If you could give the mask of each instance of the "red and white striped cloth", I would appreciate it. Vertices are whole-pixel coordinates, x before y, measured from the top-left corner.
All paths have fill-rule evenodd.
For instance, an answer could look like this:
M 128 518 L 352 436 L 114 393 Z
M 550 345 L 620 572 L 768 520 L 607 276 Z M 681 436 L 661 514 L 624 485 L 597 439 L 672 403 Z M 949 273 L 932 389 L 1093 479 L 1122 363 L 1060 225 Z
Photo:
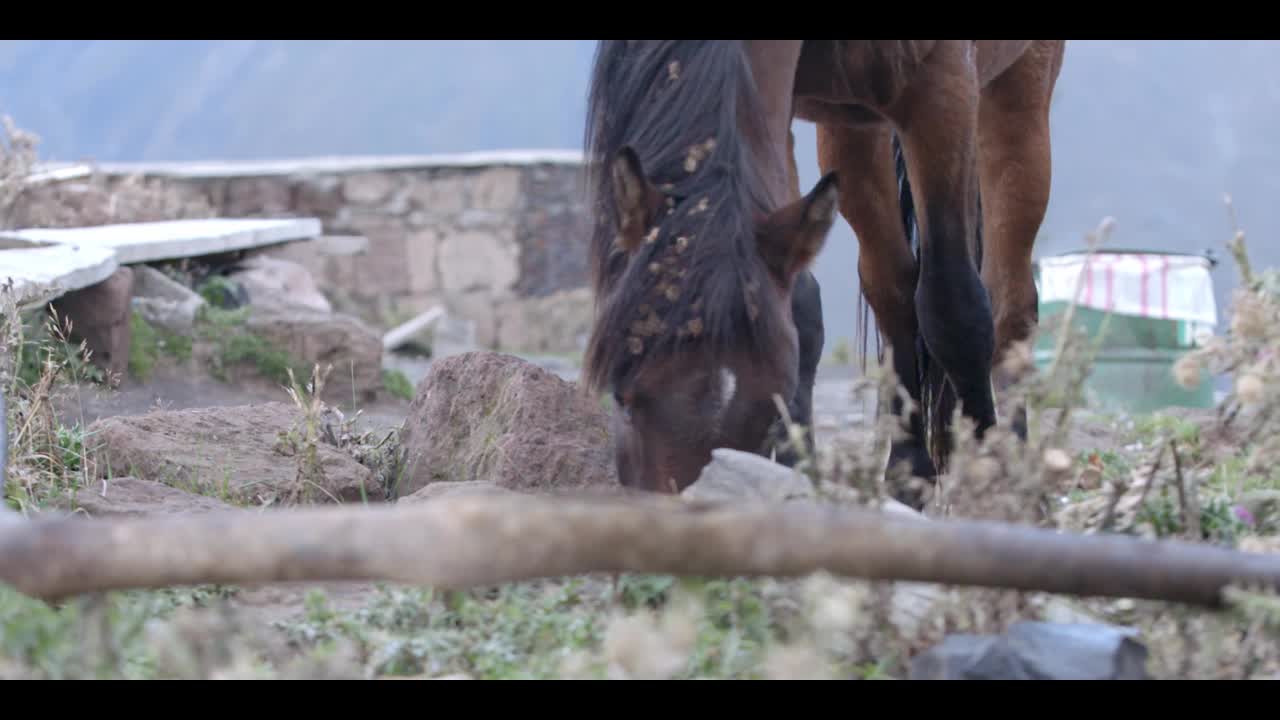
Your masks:
M 1080 306 L 1125 315 L 1186 321 L 1215 327 L 1218 321 L 1209 260 L 1194 255 L 1099 252 L 1091 258 L 1085 253 L 1058 255 L 1039 260 L 1040 275 L 1039 290 L 1041 302 L 1070 301 L 1076 297 Z

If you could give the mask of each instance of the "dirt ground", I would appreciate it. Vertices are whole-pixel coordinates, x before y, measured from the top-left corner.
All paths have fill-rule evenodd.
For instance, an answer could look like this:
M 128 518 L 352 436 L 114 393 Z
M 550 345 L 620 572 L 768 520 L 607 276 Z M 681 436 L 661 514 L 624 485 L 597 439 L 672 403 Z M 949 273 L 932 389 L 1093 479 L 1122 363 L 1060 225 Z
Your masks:
M 180 409 L 251 404 L 290 400 L 282 387 L 258 379 L 231 384 L 181 368 L 159 366 L 146 384 L 130 379 L 114 390 L 100 389 L 86 385 L 68 390 L 60 399 L 60 413 L 65 424 L 86 426 L 102 417 L 143 414 L 158 409 Z M 230 602 L 254 635 L 273 644 L 283 641 L 272 623 L 291 621 L 305 612 L 308 592 L 321 589 L 334 609 L 354 610 L 368 604 L 377 593 L 374 583 L 304 583 L 241 588 Z M 872 410 L 870 402 L 854 398 L 854 385 L 859 373 L 854 366 L 823 366 L 814 393 L 815 424 L 819 445 L 825 445 L 841 435 L 865 433 Z M 1076 420 L 1070 443 L 1070 451 L 1117 449 L 1118 437 L 1106 419 L 1083 416 Z M 409 402 L 384 393 L 375 404 L 361 406 L 364 429 L 387 429 L 399 426 L 408 414 Z M 427 373 L 431 362 L 416 358 L 391 357 L 386 366 L 402 371 L 415 386 Z M 577 368 L 562 359 L 526 358 L 572 381 L 577 378 Z M 350 414 L 353 408 L 343 407 L 343 412 Z

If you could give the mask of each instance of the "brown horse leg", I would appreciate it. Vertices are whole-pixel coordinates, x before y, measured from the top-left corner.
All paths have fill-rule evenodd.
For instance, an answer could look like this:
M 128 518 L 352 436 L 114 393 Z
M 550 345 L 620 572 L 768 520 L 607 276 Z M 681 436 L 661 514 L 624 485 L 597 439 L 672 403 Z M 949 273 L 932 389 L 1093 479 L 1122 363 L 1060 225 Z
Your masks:
M 895 375 L 918 407 L 921 398 L 915 342 L 917 329 L 913 295 L 916 274 L 915 261 L 906 239 L 900 215 L 890 129 L 887 125 L 854 127 L 819 124 L 817 131 L 818 160 L 823 173 L 834 171 L 847 180 L 840 184 L 840 210 L 859 240 L 859 274 L 863 292 L 875 315 L 879 329 L 890 348 Z M 936 471 L 926 449 L 922 416 L 916 407 L 907 420 L 907 436 L 892 443 L 887 472 L 891 472 L 899 462 L 907 461 L 914 476 L 933 481 Z M 901 418 L 905 411 L 902 401 L 895 396 L 892 405 L 893 413 Z M 901 498 L 904 503 L 919 505 L 917 501 Z
M 992 394 L 991 372 L 995 341 L 990 302 L 973 257 L 977 226 L 976 136 L 978 113 L 978 77 L 968 41 L 940 41 L 914 84 L 891 112 L 900 127 L 908 174 L 920 213 L 920 266 L 915 302 L 922 338 L 932 358 L 938 363 L 955 391 L 962 413 L 975 422 L 979 439 L 995 422 L 995 408 Z
M 986 89 L 979 105 L 979 169 L 983 200 L 984 252 L 982 275 L 990 297 L 995 326 L 994 387 L 1001 396 L 1022 378 L 1025 368 L 1005 368 L 1002 363 L 1012 344 L 1029 339 L 1038 322 L 1038 297 L 1032 274 L 1032 250 L 1049 202 L 1051 165 L 1049 107 L 1064 45 L 1057 41 L 1047 44 L 1037 44 Z M 1026 403 L 1017 402 L 1010 425 L 1020 439 L 1026 440 Z

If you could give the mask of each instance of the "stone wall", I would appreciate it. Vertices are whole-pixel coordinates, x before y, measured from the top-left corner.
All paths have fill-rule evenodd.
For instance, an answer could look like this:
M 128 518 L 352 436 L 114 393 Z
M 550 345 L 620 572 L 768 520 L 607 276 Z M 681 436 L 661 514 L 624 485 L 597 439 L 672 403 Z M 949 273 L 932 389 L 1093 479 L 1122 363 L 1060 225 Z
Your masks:
M 351 313 L 385 330 L 438 304 L 475 323 L 475 342 L 487 349 L 558 354 L 579 352 L 589 329 L 591 299 L 587 286 L 587 230 L 579 153 L 571 152 L 506 152 L 451 156 L 319 159 L 264 163 L 198 163 L 99 165 L 94 179 L 110 193 L 140 181 L 163 190 L 167 215 L 239 217 L 315 217 L 322 221 L 326 236 L 353 235 L 367 237 L 367 250 L 333 252 L 335 246 L 351 247 L 331 240 L 272 248 L 259 252 L 304 264 L 337 309 Z M 114 222 L 153 218 L 115 218 Z

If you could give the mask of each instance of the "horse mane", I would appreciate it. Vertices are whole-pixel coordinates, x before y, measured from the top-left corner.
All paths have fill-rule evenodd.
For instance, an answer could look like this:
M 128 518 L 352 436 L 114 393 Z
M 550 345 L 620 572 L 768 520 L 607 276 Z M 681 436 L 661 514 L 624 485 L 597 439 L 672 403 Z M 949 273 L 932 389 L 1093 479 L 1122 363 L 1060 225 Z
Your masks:
M 583 376 L 587 386 L 596 391 L 625 382 L 646 360 L 691 348 L 716 354 L 745 351 L 769 359 L 784 328 L 773 307 L 767 272 L 755 248 L 755 230 L 760 217 L 770 209 L 767 189 L 750 151 L 750 142 L 767 140 L 761 104 L 743 41 L 705 40 L 601 41 L 595 55 L 588 100 L 586 133 L 587 181 L 594 218 L 590 241 L 592 280 L 596 301 L 596 323 L 586 351 Z M 629 146 L 638 154 L 648 179 L 662 191 L 667 201 L 652 232 L 631 256 L 616 244 L 619 223 L 610 165 L 622 147 Z

